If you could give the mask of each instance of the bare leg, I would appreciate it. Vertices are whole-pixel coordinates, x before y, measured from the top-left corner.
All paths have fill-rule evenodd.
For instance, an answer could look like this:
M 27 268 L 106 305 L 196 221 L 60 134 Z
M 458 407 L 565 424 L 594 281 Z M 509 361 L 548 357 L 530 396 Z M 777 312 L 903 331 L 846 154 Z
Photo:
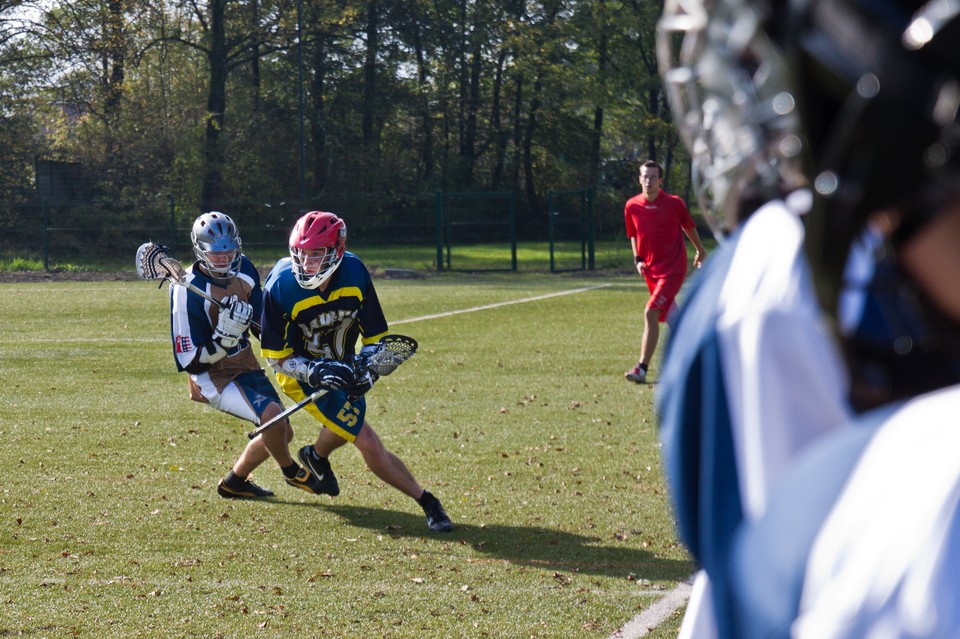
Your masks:
M 659 337 L 659 321 L 661 313 L 659 309 L 646 308 L 644 315 L 644 326 L 641 343 L 641 355 L 640 364 L 648 367 L 652 360 L 655 352 Z
M 272 456 L 281 468 L 288 466 L 293 462 L 288 446 L 293 437 L 293 431 L 287 419 L 250 441 L 234 465 L 233 472 L 240 477 L 247 477 L 258 466 Z M 276 404 L 271 404 L 264 412 L 262 421 L 265 422 L 282 412 L 282 408 Z
M 328 457 L 333 451 L 347 443 L 345 440 L 326 428 L 321 428 L 320 432 L 314 445 L 314 449 L 320 457 Z
M 367 466 L 374 474 L 384 482 L 416 500 L 420 498 L 424 493 L 423 489 L 400 458 L 386 448 L 370 424 L 365 423 L 354 443 L 362 455 Z

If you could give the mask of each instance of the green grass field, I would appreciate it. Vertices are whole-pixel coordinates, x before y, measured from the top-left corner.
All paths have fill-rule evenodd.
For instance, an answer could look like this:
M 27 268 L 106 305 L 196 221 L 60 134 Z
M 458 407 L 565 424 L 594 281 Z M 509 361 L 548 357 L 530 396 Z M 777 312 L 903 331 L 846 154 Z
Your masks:
M 675 536 L 661 475 L 652 397 L 654 386 L 628 384 L 621 374 L 636 359 L 646 291 L 638 277 L 523 274 L 433 275 L 417 280 L 377 280 L 378 291 L 394 330 L 417 338 L 421 352 L 369 393 L 368 417 L 388 447 L 402 458 L 421 482 L 441 498 L 458 528 L 446 536 L 428 533 L 419 506 L 375 479 L 351 446 L 331 457 L 343 490 L 339 498 L 315 497 L 286 486 L 272 460 L 256 471 L 255 480 L 278 493 L 271 501 L 252 503 L 219 499 L 214 487 L 244 446 L 249 425 L 188 400 L 185 374 L 177 374 L 170 349 L 167 292 L 148 282 L 1 284 L 0 371 L 0 636 L 55 637 L 116 637 L 557 638 L 606 638 L 689 576 L 694 568 Z M 302 411 L 291 418 L 296 432 L 292 450 L 313 440 L 317 424 Z M 645 636 L 657 639 L 676 636 L 682 608 Z M 478 310 L 470 309 L 587 287 L 591 290 Z

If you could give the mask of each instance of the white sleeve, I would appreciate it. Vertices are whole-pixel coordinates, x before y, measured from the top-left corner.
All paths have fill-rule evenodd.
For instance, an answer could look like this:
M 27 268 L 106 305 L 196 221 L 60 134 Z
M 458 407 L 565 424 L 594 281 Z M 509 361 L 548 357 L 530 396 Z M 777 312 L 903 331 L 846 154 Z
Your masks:
M 755 519 L 765 512 L 770 487 L 804 446 L 845 423 L 849 416 L 846 372 L 836 345 L 828 333 L 815 296 L 803 252 L 803 228 L 796 216 L 781 208 L 763 208 L 745 224 L 730 271 L 721 291 L 721 308 L 718 329 L 725 378 L 727 382 L 739 481 L 745 516 Z

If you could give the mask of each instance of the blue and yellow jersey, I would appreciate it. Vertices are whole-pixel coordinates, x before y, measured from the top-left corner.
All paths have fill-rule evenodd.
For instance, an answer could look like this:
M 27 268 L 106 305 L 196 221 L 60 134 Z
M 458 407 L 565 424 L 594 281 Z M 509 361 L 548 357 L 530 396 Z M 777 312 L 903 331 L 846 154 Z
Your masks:
M 363 262 L 354 254 L 346 252 L 338 268 L 330 278 L 324 291 L 305 289 L 300 286 L 293 273 L 291 259 L 286 257 L 277 263 L 265 281 L 261 330 L 261 348 L 264 357 L 278 359 L 297 354 L 311 359 L 322 357 L 346 361 L 356 353 L 356 341 L 361 338 L 363 345 L 375 343 L 387 333 L 388 326 L 371 278 Z
M 261 366 L 250 346 L 249 335 L 244 335 L 236 349 L 223 359 L 211 365 L 197 363 L 200 350 L 212 340 L 220 311 L 220 307 L 182 286 L 170 287 L 171 313 L 171 336 L 174 355 L 178 371 L 188 371 L 192 378 L 201 375 L 208 376 L 219 392 L 238 375 L 253 370 L 260 370 Z M 255 322 L 262 310 L 263 296 L 259 274 L 250 260 L 243 255 L 238 274 L 225 282 L 213 279 L 203 273 L 196 263 L 186 270 L 186 281 L 209 294 L 216 300 L 229 295 L 235 295 L 252 305 Z M 195 394 L 195 380 L 191 382 L 191 396 L 199 401 L 204 401 Z

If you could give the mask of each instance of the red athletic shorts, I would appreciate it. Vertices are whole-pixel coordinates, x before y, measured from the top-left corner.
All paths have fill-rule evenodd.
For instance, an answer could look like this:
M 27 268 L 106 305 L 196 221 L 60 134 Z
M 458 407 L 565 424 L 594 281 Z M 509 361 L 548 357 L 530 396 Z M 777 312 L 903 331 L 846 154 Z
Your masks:
M 685 275 L 675 275 L 659 278 L 654 278 L 644 274 L 645 279 L 650 293 L 650 298 L 646 305 L 646 309 L 652 309 L 660 311 L 659 322 L 666 322 L 669 315 L 676 306 L 675 299 L 681 288 L 684 281 Z

